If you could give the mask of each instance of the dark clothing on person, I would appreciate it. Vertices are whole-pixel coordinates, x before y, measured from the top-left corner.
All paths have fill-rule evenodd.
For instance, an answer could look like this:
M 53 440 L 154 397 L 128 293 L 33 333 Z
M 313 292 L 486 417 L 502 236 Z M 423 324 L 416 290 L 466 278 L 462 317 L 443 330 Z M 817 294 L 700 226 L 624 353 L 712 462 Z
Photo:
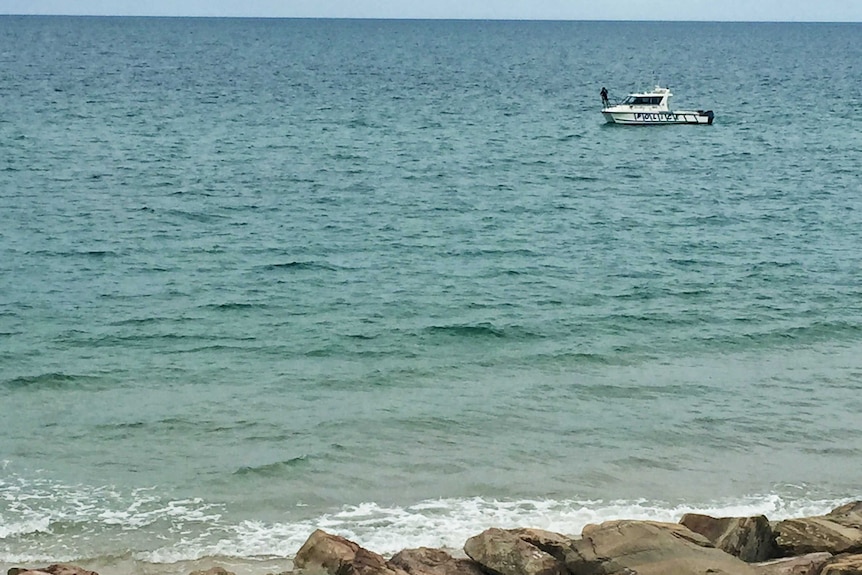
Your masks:
M 602 87 L 600 94 L 602 99 L 602 103 L 606 108 L 609 104 L 608 96 L 608 92 L 606 88 Z

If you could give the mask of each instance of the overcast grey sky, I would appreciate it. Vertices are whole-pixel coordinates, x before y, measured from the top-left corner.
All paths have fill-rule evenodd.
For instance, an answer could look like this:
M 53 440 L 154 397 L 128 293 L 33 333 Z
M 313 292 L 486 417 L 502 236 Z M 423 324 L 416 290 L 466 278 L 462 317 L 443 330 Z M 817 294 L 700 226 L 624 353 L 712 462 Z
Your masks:
M 862 0 L 0 0 L 0 14 L 58 14 L 202 16 L 301 17 L 392 18 L 541 19 L 584 20 L 694 20 L 727 21 L 829 21 L 862 22 Z

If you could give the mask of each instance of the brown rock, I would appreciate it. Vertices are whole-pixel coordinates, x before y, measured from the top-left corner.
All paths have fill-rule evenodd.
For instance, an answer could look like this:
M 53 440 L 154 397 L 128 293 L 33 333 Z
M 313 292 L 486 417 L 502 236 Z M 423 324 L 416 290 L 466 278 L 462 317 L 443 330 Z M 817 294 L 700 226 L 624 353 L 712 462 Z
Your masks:
M 478 563 L 468 559 L 454 558 L 448 553 L 440 549 L 420 548 L 403 550 L 389 560 L 389 565 L 402 569 L 411 575 L 485 575 Z
M 561 534 L 540 529 L 526 528 L 514 529 L 509 531 L 525 541 L 533 545 L 562 562 L 565 562 L 565 555 L 570 550 L 572 543 L 572 539 Z
M 356 543 L 336 535 L 329 534 L 321 530 L 316 530 L 303 545 L 297 553 L 294 559 L 294 566 L 306 572 L 322 572 L 331 575 L 407 575 L 404 571 L 396 567 L 388 565 L 385 559 L 380 555 L 361 547 Z
M 589 524 L 585 526 L 582 532 L 582 536 L 586 536 L 593 532 L 604 530 L 606 525 L 617 524 L 615 525 L 628 524 L 635 524 L 655 527 L 669 533 L 675 537 L 701 547 L 710 548 L 715 547 L 707 538 L 700 534 L 692 531 L 683 525 L 674 523 L 670 523 L 651 521 L 640 521 L 620 520 L 618 521 L 612 521 L 598 525 L 594 524 Z
M 232 572 L 231 572 L 220 566 L 215 566 L 207 570 L 199 570 L 191 572 L 190 575 L 236 575 Z
M 68 564 L 53 564 L 47 567 L 36 569 L 32 569 L 12 568 L 7 571 L 7 575 L 99 575 L 95 572 L 86 570 L 76 566 Z
M 312 533 L 297 553 L 294 559 L 294 564 L 297 568 L 309 571 L 322 571 L 331 575 L 335 575 L 343 563 L 351 562 L 355 557 L 359 545 L 342 537 L 330 534 L 318 529 Z
M 828 552 L 834 554 L 862 552 L 862 530 L 852 527 L 848 527 L 831 520 L 828 516 L 784 520 L 779 522 L 775 529 L 775 540 L 781 554 L 788 556 L 795 556 L 818 552 Z
M 774 542 L 774 534 L 767 518 L 763 515 L 752 517 L 737 517 L 715 518 L 707 515 L 693 514 L 685 514 L 679 522 L 691 530 L 704 536 L 716 547 L 747 562 L 762 562 L 777 556 L 777 552 Z
M 480 564 L 485 569 L 499 575 L 566 575 L 565 566 L 552 556 L 510 532 L 501 529 L 493 528 L 467 540 L 463 549 L 470 558 Z
M 856 501 L 841 506 L 833 510 L 826 515 L 827 518 L 843 526 L 858 529 L 862 529 L 862 501 Z
M 862 575 L 862 554 L 855 554 L 836 557 L 828 562 L 819 575 Z
M 406 575 L 406 572 L 397 567 L 390 566 L 381 555 L 360 547 L 358 548 L 352 561 L 343 562 L 340 567 L 334 575 Z
M 612 521 L 596 525 L 589 525 L 583 529 L 583 539 L 573 541 L 572 550 L 567 554 L 566 566 L 573 575 L 614 575 L 628 572 L 643 575 L 758 575 L 755 569 L 741 560 L 713 547 L 706 538 L 678 524 L 641 521 Z
M 833 554 L 862 552 L 862 501 L 856 501 L 837 507 L 825 515 L 805 518 L 791 519 L 779 522 L 774 528 L 777 544 L 781 553 L 785 555 L 800 555 L 813 552 L 829 552 Z
M 823 568 L 826 564 L 833 556 L 829 553 L 814 553 L 796 557 L 784 558 L 758 563 L 754 565 L 757 569 L 758 575 L 820 575 Z
M 76 566 L 67 564 L 53 564 L 41 570 L 54 575 L 99 575 L 95 572 L 86 570 Z

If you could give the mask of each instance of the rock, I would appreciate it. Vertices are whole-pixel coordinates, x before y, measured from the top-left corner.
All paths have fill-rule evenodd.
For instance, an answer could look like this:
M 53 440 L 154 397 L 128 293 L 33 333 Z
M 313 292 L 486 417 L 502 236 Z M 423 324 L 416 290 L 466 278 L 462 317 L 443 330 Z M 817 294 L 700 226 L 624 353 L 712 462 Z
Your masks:
M 862 501 L 856 501 L 841 506 L 822 516 L 792 519 L 779 522 L 774 528 L 777 546 L 782 554 L 792 556 L 815 552 L 828 552 L 834 554 L 862 552 Z
M 855 554 L 836 557 L 828 562 L 819 575 L 862 575 L 862 554 Z
M 715 518 L 707 515 L 693 514 L 685 514 L 679 522 L 691 530 L 704 536 L 716 547 L 749 563 L 766 561 L 777 556 L 777 550 L 774 543 L 774 535 L 768 519 L 764 516 Z
M 7 575 L 99 575 L 95 572 L 86 570 L 76 566 L 68 564 L 52 564 L 47 567 L 36 569 L 32 569 L 12 568 L 7 571 Z
M 574 540 L 572 547 L 567 555 L 566 564 L 572 575 L 616 575 L 624 573 L 643 575 L 759 575 L 753 567 L 739 559 L 716 548 L 704 537 L 679 524 L 642 521 L 611 521 L 596 525 L 589 525 L 583 529 L 582 539 Z
M 825 516 L 831 520 L 843 526 L 862 530 L 862 501 L 856 501 L 841 506 L 833 510 Z
M 715 547 L 707 538 L 700 534 L 694 532 L 683 525 L 674 523 L 669 523 L 650 521 L 638 521 L 623 520 L 606 522 L 609 524 L 640 524 L 655 527 L 668 532 L 675 537 L 701 547 L 710 548 Z M 603 530 L 605 523 L 598 525 L 592 524 L 588 525 L 583 529 L 582 536 L 585 536 L 595 531 Z
M 222 567 L 218 566 L 215 566 L 207 570 L 199 570 L 191 572 L 190 575 L 235 575 L 234 573 L 229 571 Z
M 856 553 L 862 551 L 862 530 L 835 522 L 827 516 L 792 519 L 779 522 L 775 529 L 775 540 L 781 554 L 787 556 L 795 556 L 818 552 L 828 552 L 833 554 L 850 553 Z
M 755 566 L 759 575 L 820 575 L 823 568 L 826 564 L 833 556 L 829 553 L 814 553 L 796 557 L 784 558 L 758 563 Z
M 487 570 L 498 575 L 567 575 L 564 565 L 552 556 L 510 532 L 502 529 L 492 528 L 467 540 L 464 549 L 468 556 Z
M 426 548 L 402 550 L 388 561 L 389 565 L 402 569 L 411 575 L 485 575 L 478 563 L 468 559 L 455 558 L 443 550 Z
M 294 566 L 306 572 L 323 572 L 329 575 L 406 575 L 406 572 L 394 566 L 390 566 L 382 556 L 359 546 L 359 545 L 340 536 L 329 534 L 321 530 L 316 530 L 303 545 L 297 553 L 294 559 Z
M 331 575 L 335 575 L 343 564 L 354 560 L 359 545 L 342 537 L 330 534 L 318 529 L 312 533 L 297 553 L 294 559 L 294 564 L 297 568 L 309 571 L 323 571 Z
M 405 571 L 397 567 L 389 565 L 381 555 L 360 547 L 357 551 L 352 561 L 343 562 L 340 567 L 334 575 L 406 575 Z
M 525 541 L 533 545 L 552 556 L 561 562 L 565 562 L 565 556 L 567 551 L 571 548 L 572 542 L 571 538 L 557 533 L 539 529 L 527 528 L 522 528 L 518 529 L 513 529 L 509 531 Z

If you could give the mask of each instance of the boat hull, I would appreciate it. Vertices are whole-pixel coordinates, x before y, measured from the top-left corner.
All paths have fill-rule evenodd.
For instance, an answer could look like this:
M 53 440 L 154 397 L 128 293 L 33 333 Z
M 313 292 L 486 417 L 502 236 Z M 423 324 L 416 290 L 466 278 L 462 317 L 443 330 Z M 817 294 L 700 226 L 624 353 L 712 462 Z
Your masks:
M 602 111 L 607 122 L 626 125 L 657 125 L 680 124 L 697 124 L 712 125 L 715 114 L 711 111 L 664 111 L 650 112 L 628 111 L 615 111 L 607 109 Z

